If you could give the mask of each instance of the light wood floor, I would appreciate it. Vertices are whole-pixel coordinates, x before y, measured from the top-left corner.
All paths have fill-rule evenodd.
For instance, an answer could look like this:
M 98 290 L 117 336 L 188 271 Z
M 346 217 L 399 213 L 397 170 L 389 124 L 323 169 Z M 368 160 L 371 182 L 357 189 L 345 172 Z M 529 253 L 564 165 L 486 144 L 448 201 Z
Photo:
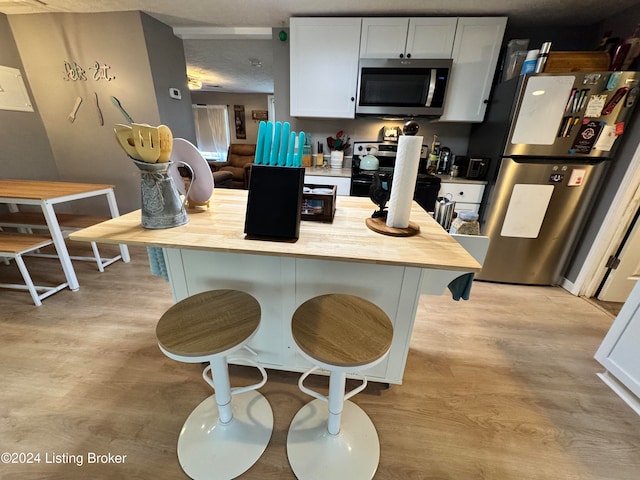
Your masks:
M 637 480 L 640 476 L 640 418 L 595 376 L 602 369 L 592 357 L 613 320 L 605 312 L 559 288 L 509 286 L 475 282 L 470 301 L 453 302 L 449 296 L 422 297 L 403 384 L 386 389 L 374 383 L 354 399 L 374 420 L 380 437 L 381 457 L 376 480 L 470 480 L 474 479 Z M 42 308 L 33 307 L 26 292 L 0 291 L 0 451 L 41 453 L 41 464 L 0 464 L 0 476 L 3 480 L 80 479 L 184 479 L 175 452 L 177 436 L 187 415 L 212 392 L 200 377 L 200 366 L 183 364 L 167 359 L 157 348 L 154 331 L 158 317 L 172 303 L 167 282 L 150 275 L 144 249 L 133 249 L 132 264 L 113 264 L 100 275 L 92 263 L 76 262 L 81 288 L 78 292 L 63 291 L 45 300 Z M 276 428 L 264 456 L 241 479 L 293 479 L 286 457 L 286 430 L 296 411 L 311 399 L 297 390 L 298 374 L 270 371 L 269 382 L 261 390 L 273 407 Z M 86 465 L 88 452 L 127 455 L 124 464 Z M 33 274 L 58 279 L 59 267 L 54 260 L 31 260 Z M 83 455 L 84 464 L 45 464 L 47 454 Z M 240 384 L 255 380 L 253 370 L 232 366 L 233 383 Z M 15 267 L 0 266 L 0 279 L 8 278 Z

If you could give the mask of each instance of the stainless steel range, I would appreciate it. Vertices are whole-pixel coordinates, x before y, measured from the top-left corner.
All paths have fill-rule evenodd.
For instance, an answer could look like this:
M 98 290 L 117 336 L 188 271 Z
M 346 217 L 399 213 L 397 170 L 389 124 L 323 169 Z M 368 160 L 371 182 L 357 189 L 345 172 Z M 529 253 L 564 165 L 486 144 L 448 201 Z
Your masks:
M 390 189 L 392 177 L 395 165 L 398 144 L 394 142 L 356 142 L 353 146 L 353 153 L 350 196 L 369 196 L 369 190 L 373 182 L 375 172 L 380 176 L 384 188 Z M 416 189 L 414 193 L 414 198 L 427 212 L 434 212 L 435 203 L 440 186 L 440 178 L 433 175 L 426 175 L 426 168 L 428 147 L 423 145 L 420 156 L 419 172 L 416 181 Z M 377 170 L 366 170 L 360 168 L 360 158 L 365 156 L 371 154 L 378 158 L 379 166 Z

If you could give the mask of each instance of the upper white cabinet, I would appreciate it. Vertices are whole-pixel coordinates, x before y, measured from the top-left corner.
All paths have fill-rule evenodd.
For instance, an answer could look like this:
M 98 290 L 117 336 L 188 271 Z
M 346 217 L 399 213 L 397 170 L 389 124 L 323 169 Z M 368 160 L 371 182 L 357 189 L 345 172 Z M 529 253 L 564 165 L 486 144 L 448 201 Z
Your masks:
M 453 64 L 446 95 L 444 112 L 439 121 L 474 122 L 479 122 L 483 121 L 496 68 L 498 58 L 507 21 L 507 17 L 480 17 L 476 18 L 458 18 L 452 55 Z
M 416 59 L 425 58 L 451 58 L 456 27 L 457 18 L 423 18 L 399 18 L 363 18 L 360 48 L 360 58 L 412 58 Z
M 361 18 L 290 18 L 290 116 L 337 118 L 355 118 L 355 101 L 357 85 L 359 50 L 361 26 Z
M 290 18 L 290 116 L 329 118 L 355 118 L 359 58 L 453 58 L 453 63 L 446 94 L 444 112 L 439 121 L 462 122 L 483 122 L 507 20 L 507 17 L 447 18 L 416 17 L 375 18 L 317 17 L 319 18 Z

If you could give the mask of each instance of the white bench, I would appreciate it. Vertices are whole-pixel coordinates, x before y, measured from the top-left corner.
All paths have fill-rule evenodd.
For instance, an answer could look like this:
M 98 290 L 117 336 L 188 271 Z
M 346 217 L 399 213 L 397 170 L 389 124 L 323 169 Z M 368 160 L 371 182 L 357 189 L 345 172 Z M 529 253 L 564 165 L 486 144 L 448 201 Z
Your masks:
M 47 224 L 44 215 L 40 212 L 26 212 L 20 211 L 0 214 L 0 227 L 17 229 L 21 232 L 30 233 L 34 230 L 48 230 Z M 56 213 L 56 217 L 63 233 L 66 237 L 70 232 L 82 229 L 109 220 L 109 217 Z M 102 258 L 95 242 L 91 242 L 91 247 L 94 254 L 94 257 L 74 256 L 70 256 L 71 260 L 90 261 L 96 261 L 99 272 L 103 272 L 105 267 L 121 259 L 121 254 L 111 258 Z M 31 255 L 57 258 L 57 255 L 36 253 Z
M 23 254 L 34 251 L 48 245 L 52 244 L 52 238 L 45 236 L 31 234 L 0 232 L 0 258 L 9 259 L 14 259 L 24 280 L 25 285 L 5 283 L 0 283 L 0 287 L 7 288 L 25 290 L 29 291 L 36 306 L 41 306 L 41 300 L 59 291 L 68 286 L 66 282 L 60 284 L 56 286 L 44 286 L 34 285 L 30 275 L 22 257 Z M 43 293 L 38 293 L 38 291 L 43 291 Z

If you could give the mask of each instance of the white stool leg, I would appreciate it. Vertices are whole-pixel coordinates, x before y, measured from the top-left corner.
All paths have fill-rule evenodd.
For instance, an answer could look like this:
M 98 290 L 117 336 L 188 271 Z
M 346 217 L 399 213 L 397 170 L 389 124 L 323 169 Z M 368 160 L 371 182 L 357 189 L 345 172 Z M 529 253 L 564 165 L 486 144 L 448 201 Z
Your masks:
M 318 368 L 314 367 L 299 378 L 298 386 L 302 391 L 316 398 L 298 411 L 291 423 L 287 437 L 287 454 L 289 462 L 297 478 L 301 480 L 332 480 L 346 478 L 350 480 L 369 480 L 373 478 L 379 462 L 380 448 L 378 436 L 372 421 L 362 409 L 352 402 L 347 400 L 364 389 L 367 385 L 366 377 L 362 376 L 362 384 L 345 394 L 346 372 L 331 370 L 329 380 L 329 396 L 324 396 L 304 386 L 304 380 Z
M 179 437 L 177 448 L 180 464 L 185 473 L 195 480 L 227 480 L 235 478 L 249 469 L 259 458 L 265 450 L 273 429 L 273 414 L 267 399 L 255 390 L 266 383 L 266 373 L 262 367 L 258 367 L 263 374 L 262 382 L 255 385 L 231 389 L 227 356 L 221 355 L 208 357 L 209 364 L 203 372 L 203 378 L 215 390 L 215 394 L 202 401 L 186 420 Z
M 344 394 L 346 382 L 346 374 L 343 372 L 338 372 L 334 371 L 330 373 L 329 385 L 328 408 L 328 432 L 333 435 L 337 435 L 340 431 L 340 424 L 344 401 Z
M 221 356 L 212 358 L 210 362 L 213 384 L 215 392 L 216 403 L 218 407 L 219 419 L 222 424 L 227 424 L 232 421 L 233 416 L 231 406 L 231 391 L 228 367 L 226 357 Z

